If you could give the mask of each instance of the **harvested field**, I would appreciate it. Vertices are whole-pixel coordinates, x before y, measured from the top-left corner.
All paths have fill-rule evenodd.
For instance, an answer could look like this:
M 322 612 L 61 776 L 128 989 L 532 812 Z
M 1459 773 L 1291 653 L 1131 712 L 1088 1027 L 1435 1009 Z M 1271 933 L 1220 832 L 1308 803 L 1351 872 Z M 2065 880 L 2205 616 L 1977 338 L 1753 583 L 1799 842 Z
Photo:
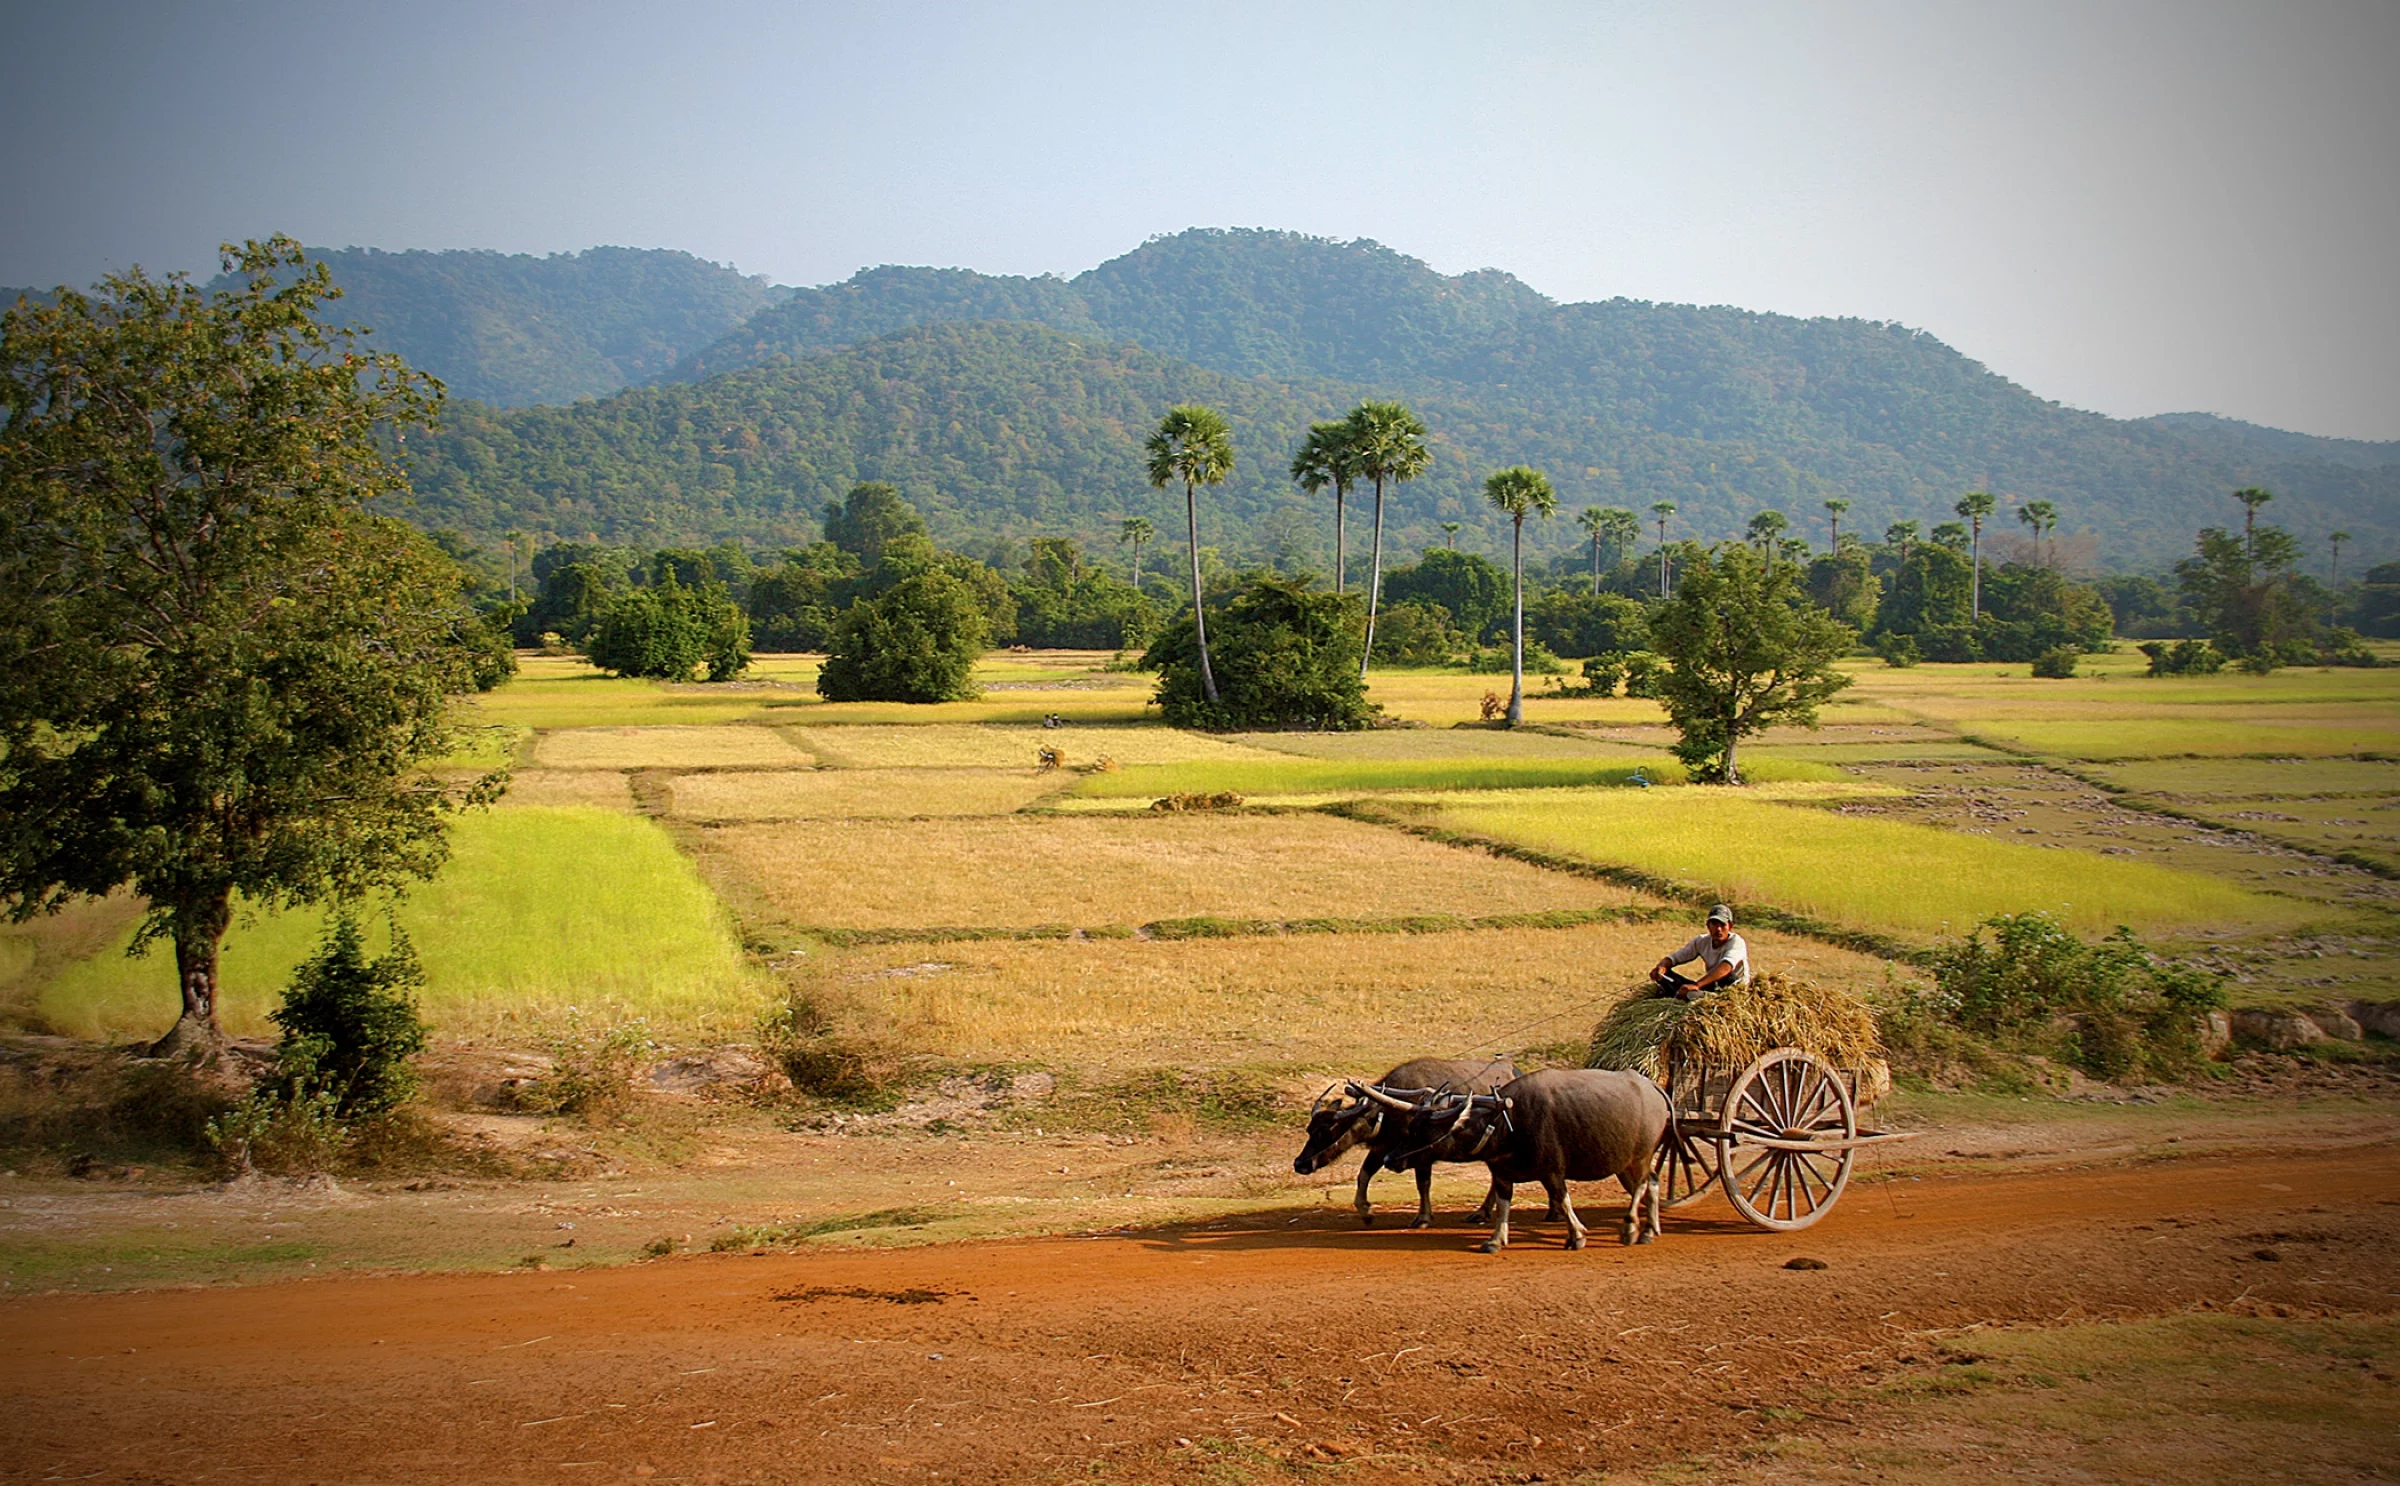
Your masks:
M 1069 786 L 1075 776 L 1022 769 L 844 769 L 759 771 L 732 771 L 680 776 L 671 783 L 672 814 L 688 819 L 711 822 L 752 820 L 989 815 L 1006 814 Z
M 1563 759 L 1606 760 L 1618 757 L 1616 749 L 1592 737 L 1543 731 L 1514 731 L 1486 728 L 1433 728 L 1429 727 L 1332 733 L 1304 732 L 1238 734 L 1237 742 L 1270 752 L 1338 762 L 1398 760 L 1472 760 Z
M 1060 750 L 1069 769 L 1088 767 L 1104 756 L 1124 765 L 1271 757 L 1237 743 L 1167 727 L 985 726 L 930 722 L 914 726 L 866 725 L 798 729 L 801 740 L 828 764 L 845 768 L 959 768 L 1033 769 L 1044 746 Z
M 2400 762 L 2336 758 L 2288 759 L 2161 760 L 2090 769 L 2090 775 L 2129 792 L 2175 797 L 2302 798 L 2318 795 L 2400 794 Z
M 726 726 L 594 727 L 549 732 L 540 738 L 534 751 L 537 764 L 550 769 L 606 769 L 806 766 L 814 761 L 781 731 L 763 726 Z
M 634 804 L 628 774 L 619 771 L 583 768 L 563 769 L 535 768 L 515 770 L 500 804 L 504 807 L 590 807 L 630 811 Z
M 1144 816 L 976 817 L 937 822 L 798 823 L 717 827 L 701 834 L 704 859 L 788 925 L 859 929 L 985 926 L 1133 926 L 1157 920 L 1211 915 L 1237 919 L 1494 914 L 1589 908 L 1625 902 L 1623 889 L 1408 838 L 1376 827 L 1319 816 Z
M 2334 757 L 2370 752 L 2400 753 L 2400 718 L 2380 724 L 2347 711 L 2340 721 L 2320 721 L 2302 717 L 2268 719 L 2253 716 L 2149 717 L 2105 721 L 1986 718 L 1960 720 L 1962 733 L 1987 738 L 2031 753 L 2097 761 L 2185 757 L 2313 756 Z

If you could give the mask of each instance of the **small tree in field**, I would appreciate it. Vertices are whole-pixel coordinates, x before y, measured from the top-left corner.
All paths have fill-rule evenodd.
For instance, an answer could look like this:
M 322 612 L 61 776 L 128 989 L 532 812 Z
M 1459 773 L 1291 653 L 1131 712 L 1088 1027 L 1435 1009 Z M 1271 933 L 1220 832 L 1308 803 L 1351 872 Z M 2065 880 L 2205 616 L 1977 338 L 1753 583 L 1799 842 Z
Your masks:
M 1654 610 L 1649 623 L 1653 646 L 1673 663 L 1658 685 L 1670 720 L 1683 736 L 1674 750 L 1699 780 L 1740 784 L 1737 751 L 1741 740 L 1779 723 L 1815 727 L 1817 707 L 1851 682 L 1831 667 L 1856 638 L 1853 631 L 1804 599 L 1795 569 L 1787 564 L 1770 569 L 1755 551 L 1738 543 L 1691 553 L 1674 597 Z
M 830 701 L 935 702 L 970 699 L 979 694 L 972 680 L 972 667 L 988 646 L 989 623 L 977 593 L 964 581 L 938 568 L 902 580 L 878 597 L 856 601 L 835 621 L 828 660 L 820 671 L 816 689 Z
M 1142 662 L 1161 673 L 1158 697 L 1168 723 L 1216 731 L 1247 729 L 1353 729 L 1367 726 L 1373 714 L 1358 673 L 1364 620 L 1354 597 L 1312 591 L 1289 579 L 1261 578 L 1236 597 L 1219 615 L 1216 652 L 1226 663 L 1221 695 L 1209 696 L 1202 689 L 1195 629 L 1188 615 L 1171 626 L 1152 647 Z
M 224 1046 L 216 1015 L 219 947 L 238 895 L 263 906 L 345 899 L 431 875 L 447 857 L 446 815 L 462 798 L 421 767 L 455 748 L 449 701 L 474 689 L 475 650 L 454 567 L 429 542 L 367 504 L 407 488 L 379 433 L 434 416 L 439 386 L 317 322 L 317 307 L 335 294 L 325 268 L 279 237 L 223 253 L 235 286 L 213 292 L 132 271 L 45 307 L 21 305 L 0 318 L 0 896 L 19 920 L 128 885 L 149 904 L 135 945 L 172 939 L 183 1010 L 155 1051 L 213 1058 Z

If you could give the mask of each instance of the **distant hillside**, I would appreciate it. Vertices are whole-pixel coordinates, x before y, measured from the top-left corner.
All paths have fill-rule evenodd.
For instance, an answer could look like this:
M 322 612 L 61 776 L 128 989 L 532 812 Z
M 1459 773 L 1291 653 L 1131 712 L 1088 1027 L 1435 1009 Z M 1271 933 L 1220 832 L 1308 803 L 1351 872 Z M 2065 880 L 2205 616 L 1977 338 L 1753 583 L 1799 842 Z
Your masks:
M 2205 413 L 2162 414 L 2139 421 L 2151 426 L 2173 430 L 2206 445 L 2240 455 L 2319 461 L 2370 470 L 2400 466 L 2400 442 L 2377 442 L 2320 437 L 2271 428 Z
M 443 379 L 452 395 L 504 407 L 565 403 L 608 394 L 658 375 L 788 293 L 759 279 L 679 251 L 603 247 L 545 257 L 478 251 L 308 250 L 328 265 L 345 296 L 332 310 L 336 318 L 372 329 L 374 348 L 396 351 L 417 367 Z

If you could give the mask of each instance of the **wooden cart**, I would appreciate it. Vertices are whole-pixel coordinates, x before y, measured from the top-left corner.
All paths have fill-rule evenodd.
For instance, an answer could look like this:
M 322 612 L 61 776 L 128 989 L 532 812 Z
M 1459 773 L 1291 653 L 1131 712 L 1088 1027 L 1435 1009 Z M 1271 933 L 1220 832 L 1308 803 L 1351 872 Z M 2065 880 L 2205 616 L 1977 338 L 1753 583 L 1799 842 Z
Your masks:
M 1861 1130 L 1858 1121 L 1862 1069 L 1839 1070 L 1822 1057 L 1795 1047 L 1778 1047 L 1736 1071 L 1671 1052 L 1664 1087 L 1675 1115 L 1655 1166 L 1665 1208 L 1691 1204 L 1719 1186 L 1738 1214 L 1760 1228 L 1785 1232 L 1806 1228 L 1830 1211 L 1846 1187 L 1860 1146 L 1909 1138 L 1911 1133 Z

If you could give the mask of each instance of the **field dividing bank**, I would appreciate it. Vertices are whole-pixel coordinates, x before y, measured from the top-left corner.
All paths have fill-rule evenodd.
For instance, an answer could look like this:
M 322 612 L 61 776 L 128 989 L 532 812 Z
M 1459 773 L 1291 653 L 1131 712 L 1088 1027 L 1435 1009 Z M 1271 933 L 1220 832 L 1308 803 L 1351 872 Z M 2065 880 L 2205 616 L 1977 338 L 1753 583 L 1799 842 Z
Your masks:
M 399 904 L 395 916 L 417 949 L 428 979 L 420 1003 L 437 1033 L 470 1036 L 574 1006 L 603 1018 L 644 1016 L 663 1026 L 699 1032 L 747 1026 L 767 990 L 744 966 L 731 923 L 692 865 L 657 825 L 616 810 L 527 807 L 464 816 L 455 824 L 451 864 Z M 63 968 L 42 990 L 38 1010 L 45 1022 L 68 1035 L 105 1040 L 157 1035 L 173 1022 L 178 1003 L 171 952 L 164 945 L 139 958 L 126 957 L 127 931 L 100 952 Z M 316 949 L 324 917 L 316 910 L 240 914 L 224 942 L 220 1019 L 235 1035 L 270 1035 L 265 1017 L 296 966 Z M 370 917 L 370 947 L 381 953 L 380 913 Z
M 1066 769 L 1089 767 L 1104 757 L 1120 765 L 1132 765 L 1276 758 L 1245 743 L 1159 725 L 1103 727 L 1096 726 L 976 725 L 929 720 L 914 725 L 864 724 L 798 728 L 799 739 L 828 765 L 841 768 L 1034 769 L 1044 748 L 1056 749 Z
M 1647 791 L 1595 790 L 1443 801 L 1407 818 L 1423 825 L 1582 861 L 1631 868 L 1677 893 L 1759 902 L 1836 925 L 1919 942 L 1963 933 L 1991 914 L 2045 910 L 2086 935 L 2129 924 L 2146 934 L 2289 928 L 2326 914 L 2323 908 L 2256 893 L 2205 875 L 2067 849 L 2044 849 L 1896 821 L 1849 817 L 1718 788 Z
M 1034 816 L 735 825 L 701 828 L 691 839 L 704 867 L 745 910 L 795 929 L 918 929 L 934 926 L 1006 927 L 1131 925 L 1204 916 L 1256 920 L 1339 917 L 1521 913 L 1608 907 L 1630 901 L 1625 890 L 1513 862 L 1462 853 L 1373 826 L 1319 815 Z
M 1456 757 L 1343 760 L 1309 759 L 1213 762 L 1137 767 L 1088 775 L 1074 785 L 1073 794 L 1085 798 L 1152 798 L 1181 793 L 1235 792 L 1246 796 L 1337 795 L 1352 792 L 1427 791 L 1484 791 L 1541 788 L 1681 785 L 1687 770 L 1671 757 L 1613 760 L 1568 757 L 1481 758 Z M 1848 777 L 1834 766 L 1786 758 L 1762 759 L 1754 774 L 1759 783 L 1839 783 Z

